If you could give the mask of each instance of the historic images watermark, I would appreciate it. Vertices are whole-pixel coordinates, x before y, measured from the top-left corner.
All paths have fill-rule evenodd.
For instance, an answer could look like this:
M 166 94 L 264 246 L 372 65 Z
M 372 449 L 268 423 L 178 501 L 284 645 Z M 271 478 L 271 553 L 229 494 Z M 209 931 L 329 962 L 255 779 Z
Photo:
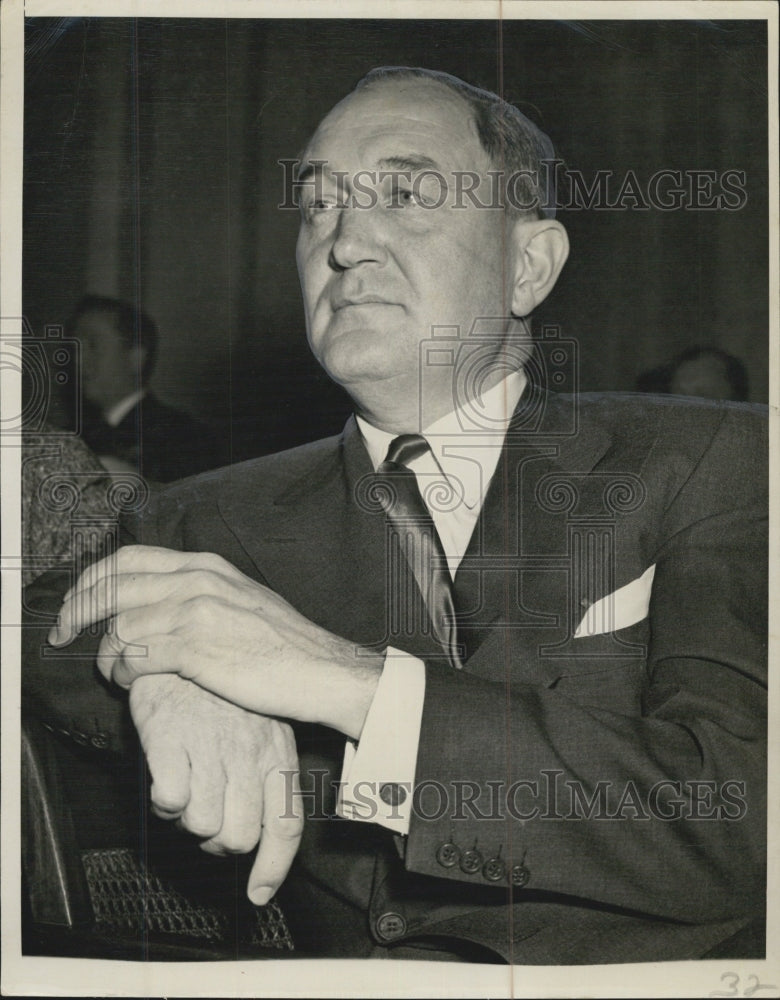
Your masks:
M 362 781 L 351 786 L 349 799 L 342 802 L 342 815 L 368 820 L 376 819 L 381 806 L 383 813 L 391 806 L 391 815 L 399 819 L 402 807 L 418 819 L 428 821 L 557 821 L 741 821 L 747 815 L 746 782 L 736 779 L 723 780 L 664 779 L 645 787 L 631 779 L 621 781 L 603 780 L 591 787 L 577 780 L 563 779 L 564 772 L 558 769 L 544 769 L 537 776 L 520 778 L 511 782 L 500 780 L 453 780 L 445 783 L 432 780 L 410 783 Z M 337 798 L 342 783 L 331 778 L 327 770 L 312 769 L 305 776 L 311 784 L 297 786 L 295 771 L 282 771 L 285 782 L 285 811 L 281 819 L 297 816 L 301 802 L 309 820 L 331 819 L 335 816 L 324 807 L 333 793 Z
M 330 168 L 327 160 L 315 159 L 303 164 L 299 158 L 278 159 L 282 174 L 282 197 L 278 209 L 300 209 L 306 219 L 333 208 L 370 209 L 380 207 L 399 209 L 412 205 L 423 210 L 480 208 L 531 212 L 538 209 L 552 215 L 556 209 L 599 211 L 655 210 L 662 211 L 740 211 L 748 202 L 746 170 L 739 169 L 662 169 L 646 175 L 632 169 L 621 172 L 601 168 L 590 175 L 566 166 L 562 159 L 543 161 L 540 170 L 488 170 L 484 174 L 469 170 L 442 171 L 436 167 L 420 164 L 417 168 L 365 169 L 352 172 Z

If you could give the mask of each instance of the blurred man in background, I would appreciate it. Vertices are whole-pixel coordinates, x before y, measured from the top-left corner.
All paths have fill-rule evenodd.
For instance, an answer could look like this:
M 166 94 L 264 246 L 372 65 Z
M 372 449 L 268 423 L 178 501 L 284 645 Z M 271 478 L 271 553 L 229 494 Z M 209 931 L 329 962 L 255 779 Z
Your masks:
M 134 471 L 153 481 L 167 482 L 225 464 L 228 459 L 228 451 L 209 428 L 187 414 L 160 401 L 148 387 L 157 357 L 158 333 L 156 324 L 147 314 L 128 303 L 102 296 L 88 295 L 80 300 L 69 322 L 69 332 L 81 345 L 82 381 L 84 400 L 82 437 L 110 471 Z
M 636 391 L 662 393 L 737 401 L 747 401 L 749 397 L 749 384 L 747 372 L 739 358 L 715 347 L 693 346 L 683 351 L 670 362 L 647 371 L 637 376 Z

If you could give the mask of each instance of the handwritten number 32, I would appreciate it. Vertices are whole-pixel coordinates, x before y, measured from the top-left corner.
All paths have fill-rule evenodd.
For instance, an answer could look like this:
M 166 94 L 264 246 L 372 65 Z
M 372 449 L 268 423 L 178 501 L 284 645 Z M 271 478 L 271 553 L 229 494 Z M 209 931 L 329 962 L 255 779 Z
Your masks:
M 741 993 L 739 989 L 740 977 L 736 973 L 730 972 L 724 972 L 721 977 L 721 981 L 725 983 L 730 990 L 714 991 L 710 993 L 710 997 L 735 997 L 739 996 L 748 997 L 752 997 L 757 991 L 762 990 L 776 989 L 774 985 L 761 984 L 757 976 L 752 974 L 746 977 L 746 984 Z

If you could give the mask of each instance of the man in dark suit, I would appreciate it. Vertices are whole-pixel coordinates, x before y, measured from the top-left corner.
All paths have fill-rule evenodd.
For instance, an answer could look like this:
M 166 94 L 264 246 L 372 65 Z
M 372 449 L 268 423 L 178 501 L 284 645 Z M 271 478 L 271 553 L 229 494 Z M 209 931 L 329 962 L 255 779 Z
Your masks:
M 156 482 L 167 482 L 225 464 L 228 453 L 210 429 L 189 415 L 161 401 L 148 387 L 157 356 L 158 334 L 156 323 L 146 313 L 130 304 L 106 296 L 86 295 L 79 301 L 69 321 L 69 333 L 80 342 L 84 404 L 81 432 L 83 438 L 109 470 L 134 471 Z
M 735 940 L 763 911 L 766 622 L 763 416 L 749 407 L 612 396 L 557 397 L 539 386 L 525 319 L 551 290 L 568 254 L 567 238 L 538 182 L 550 144 L 523 116 L 495 97 L 441 74 L 387 69 L 371 75 L 327 116 L 308 145 L 299 176 L 302 216 L 298 255 L 311 347 L 328 373 L 351 393 L 357 407 L 342 436 L 188 481 L 159 496 L 132 525 L 132 545 L 89 569 L 67 595 L 51 643 L 67 649 L 68 694 L 51 697 L 52 660 L 28 672 L 28 698 L 53 725 L 97 724 L 121 751 L 123 705 L 89 677 L 96 642 L 80 632 L 96 621 L 108 622 L 97 663 L 103 675 L 129 688 L 129 706 L 153 775 L 152 802 L 158 814 L 177 818 L 213 852 L 259 849 L 249 880 L 250 898 L 262 904 L 284 883 L 284 907 L 303 950 L 338 956 L 390 956 L 549 964 L 699 958 Z M 449 201 L 458 184 L 486 180 L 502 171 L 502 209 L 482 197 Z

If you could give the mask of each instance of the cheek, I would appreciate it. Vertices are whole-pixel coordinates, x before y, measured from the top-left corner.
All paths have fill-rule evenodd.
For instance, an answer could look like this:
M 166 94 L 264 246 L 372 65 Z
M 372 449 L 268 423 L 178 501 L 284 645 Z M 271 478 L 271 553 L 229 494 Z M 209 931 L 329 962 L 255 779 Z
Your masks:
M 462 305 L 469 305 L 478 316 L 499 316 L 505 313 L 507 291 L 505 262 L 500 240 L 475 239 L 471 241 L 458 243 L 451 255 L 450 286 L 453 294 Z
M 419 299 L 429 304 L 427 311 L 435 323 L 469 322 L 477 315 L 490 313 L 499 315 L 496 291 L 500 297 L 502 270 L 499 263 L 497 269 L 491 253 L 482 255 L 465 241 L 448 239 L 431 244 L 418 256 L 413 279 Z
M 319 286 L 315 281 L 310 269 L 304 271 L 299 268 L 299 275 L 305 318 L 308 330 L 316 322 L 317 304 L 319 296 Z
M 296 259 L 299 278 L 307 321 L 313 320 L 316 314 L 322 311 L 323 305 L 327 305 L 327 298 L 322 295 L 331 273 L 328 264 L 328 254 L 325 247 L 313 244 L 311 240 L 303 240 L 299 238 Z

